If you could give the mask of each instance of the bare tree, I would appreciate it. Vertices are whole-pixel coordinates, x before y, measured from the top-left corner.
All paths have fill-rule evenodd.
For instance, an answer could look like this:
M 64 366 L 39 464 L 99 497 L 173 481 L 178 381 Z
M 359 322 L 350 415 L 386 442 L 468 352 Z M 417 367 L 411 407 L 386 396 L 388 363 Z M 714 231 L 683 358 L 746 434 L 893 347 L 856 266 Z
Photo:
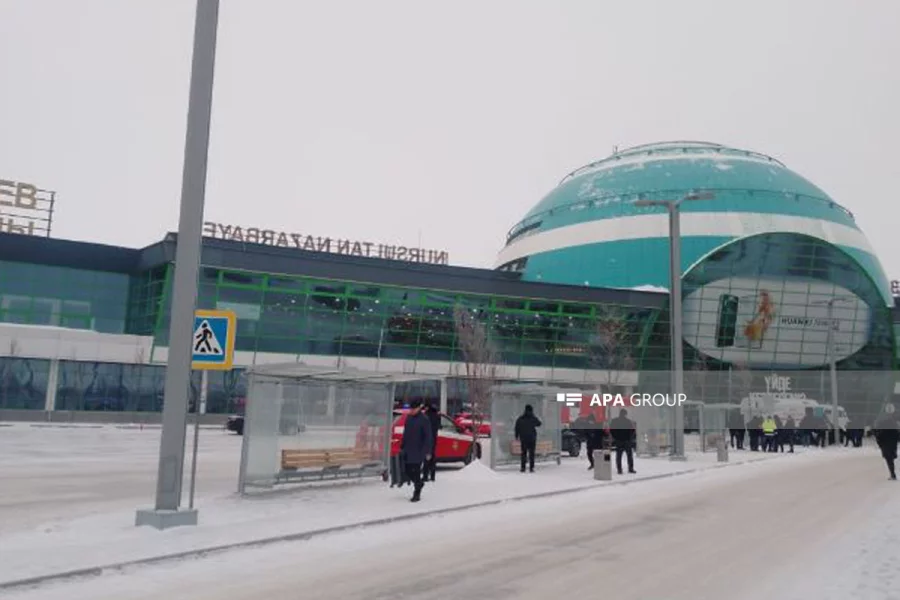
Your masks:
M 473 458 L 474 458 L 481 426 L 484 421 L 485 414 L 489 412 L 491 390 L 497 381 L 500 357 L 491 339 L 486 325 L 474 317 L 470 311 L 458 305 L 453 308 L 457 345 L 462 355 L 469 404 L 471 408 L 474 440 L 472 446 Z
M 589 361 L 592 368 L 605 370 L 608 386 L 620 386 L 624 381 L 622 377 L 623 371 L 630 371 L 635 368 L 636 362 L 633 356 L 633 349 L 632 336 L 629 326 L 628 316 L 624 309 L 613 306 L 598 306 L 595 329 L 596 333 L 593 342 Z

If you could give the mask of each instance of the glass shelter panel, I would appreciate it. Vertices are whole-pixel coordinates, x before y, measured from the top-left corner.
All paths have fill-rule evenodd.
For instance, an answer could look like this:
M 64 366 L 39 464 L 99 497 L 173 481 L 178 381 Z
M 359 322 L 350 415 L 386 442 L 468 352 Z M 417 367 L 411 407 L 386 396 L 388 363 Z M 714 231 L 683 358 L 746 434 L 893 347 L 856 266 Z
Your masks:
M 368 381 L 359 373 L 316 371 L 290 364 L 284 367 L 266 366 L 251 373 L 246 410 L 240 477 L 240 492 L 246 492 L 248 488 L 270 488 L 277 484 L 372 476 L 386 477 L 388 467 L 394 382 L 383 374 L 370 374 L 384 381 Z
M 491 442 L 490 463 L 491 469 L 520 464 L 519 448 L 516 443 L 515 426 L 517 419 L 523 415 L 526 406 L 530 405 L 541 424 L 537 429 L 537 442 L 536 461 L 555 460 L 559 465 L 562 445 L 562 436 L 561 405 L 557 402 L 556 394 L 564 390 L 533 384 L 509 384 L 496 386 L 491 391 Z

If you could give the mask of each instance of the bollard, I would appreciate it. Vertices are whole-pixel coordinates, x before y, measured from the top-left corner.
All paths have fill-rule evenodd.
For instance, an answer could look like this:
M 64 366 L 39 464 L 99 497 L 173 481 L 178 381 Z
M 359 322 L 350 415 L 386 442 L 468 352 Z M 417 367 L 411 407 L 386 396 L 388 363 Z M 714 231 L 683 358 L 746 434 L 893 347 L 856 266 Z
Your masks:
M 610 449 L 602 449 L 602 455 L 599 459 L 595 459 L 594 470 L 594 479 L 601 481 L 612 481 L 612 463 Z
M 729 458 L 728 450 L 728 446 L 724 437 L 725 436 L 720 436 L 717 440 L 716 444 L 717 450 L 717 462 L 728 462 Z

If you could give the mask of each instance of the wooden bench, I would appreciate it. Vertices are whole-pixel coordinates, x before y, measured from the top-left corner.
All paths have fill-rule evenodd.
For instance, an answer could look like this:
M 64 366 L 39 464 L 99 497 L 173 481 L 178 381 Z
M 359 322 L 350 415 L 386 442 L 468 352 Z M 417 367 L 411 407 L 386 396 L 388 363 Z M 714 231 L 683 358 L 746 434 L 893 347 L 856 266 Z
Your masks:
M 548 440 L 541 440 L 537 442 L 535 450 L 535 456 L 545 456 L 554 454 L 553 445 L 552 441 Z M 522 452 L 520 442 L 514 439 L 511 443 L 510 453 L 514 456 L 520 456 Z
M 361 448 L 350 448 L 316 449 L 285 449 L 281 451 L 281 473 L 277 480 L 288 479 L 309 479 L 357 475 L 361 477 L 366 471 L 376 467 L 383 467 L 383 461 L 373 460 L 371 453 Z

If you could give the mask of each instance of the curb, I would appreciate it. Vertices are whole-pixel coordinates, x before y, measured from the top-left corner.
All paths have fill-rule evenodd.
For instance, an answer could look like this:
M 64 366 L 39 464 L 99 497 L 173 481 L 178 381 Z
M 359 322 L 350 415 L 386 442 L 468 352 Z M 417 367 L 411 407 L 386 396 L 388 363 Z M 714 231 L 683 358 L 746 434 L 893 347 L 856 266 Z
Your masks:
M 41 429 L 82 429 L 87 430 L 106 429 L 129 430 L 161 430 L 161 425 L 157 424 L 124 424 L 106 423 L 108 424 L 86 423 L 71 424 L 63 423 L 42 423 L 18 422 L 16 423 L 0 423 L 0 427 L 5 427 L 16 428 L 14 427 Z M 224 425 L 205 425 L 201 424 L 199 428 L 202 430 L 224 430 Z M 192 428 L 194 423 L 188 423 L 187 427 Z
M 394 516 L 260 539 L 226 544 L 110 564 L 96 567 L 89 567 L 12 581 L 0 582 L 0 591 L 26 587 L 35 587 L 49 583 L 78 578 L 95 577 L 133 567 L 146 566 L 189 558 L 201 558 L 234 550 L 261 547 L 278 543 L 301 541 L 360 528 L 372 527 L 454 513 L 483 507 L 571 494 L 605 487 L 631 485 L 646 481 L 665 479 L 724 468 L 772 460 L 779 456 L 748 459 L 739 463 L 714 464 L 710 466 L 649 476 L 637 479 L 596 483 L 591 485 L 541 492 L 438 509 L 422 512 Z

